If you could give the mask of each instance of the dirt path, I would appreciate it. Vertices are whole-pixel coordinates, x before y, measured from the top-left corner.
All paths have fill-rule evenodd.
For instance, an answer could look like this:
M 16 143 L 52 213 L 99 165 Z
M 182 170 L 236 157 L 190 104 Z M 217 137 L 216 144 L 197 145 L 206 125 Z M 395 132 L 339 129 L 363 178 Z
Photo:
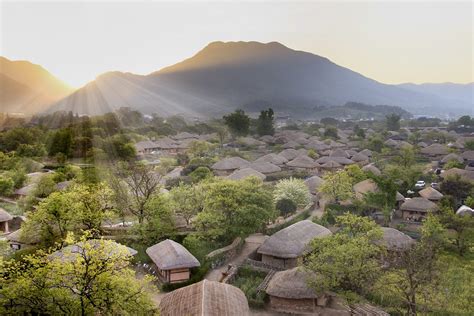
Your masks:
M 227 271 L 228 264 L 238 265 L 243 263 L 248 256 L 258 248 L 265 240 L 267 236 L 260 234 L 253 234 L 245 239 L 245 242 L 237 256 L 232 259 L 226 264 L 220 267 L 210 270 L 205 277 L 205 279 L 213 281 L 220 281 L 222 277 L 223 272 Z

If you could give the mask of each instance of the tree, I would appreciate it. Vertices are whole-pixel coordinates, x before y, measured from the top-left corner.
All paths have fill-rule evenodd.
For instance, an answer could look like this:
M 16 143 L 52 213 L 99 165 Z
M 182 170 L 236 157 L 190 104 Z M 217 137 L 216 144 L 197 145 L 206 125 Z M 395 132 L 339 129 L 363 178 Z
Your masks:
M 372 176 L 372 179 L 377 185 L 378 190 L 375 192 L 367 192 L 364 196 L 364 201 L 368 206 L 377 208 L 381 210 L 384 215 L 385 223 L 388 224 L 393 209 L 394 209 L 396 202 L 396 196 L 398 187 L 392 179 L 388 177 L 384 177 Z
M 279 199 L 276 204 L 276 208 L 279 212 L 281 216 L 285 217 L 289 214 L 294 213 L 297 209 L 297 205 L 293 200 L 285 198 L 281 198 L 283 199 Z
M 454 210 L 448 207 L 441 207 L 440 214 L 439 218 L 441 223 L 451 232 L 450 237 L 454 246 L 456 247 L 459 256 L 464 256 L 468 251 L 474 244 L 474 217 L 469 215 L 463 216 L 456 214 Z
M 469 193 L 473 188 L 473 184 L 467 180 L 463 179 L 459 174 L 449 176 L 442 181 L 440 185 L 440 190 L 443 194 L 452 196 L 455 199 L 456 203 L 460 203 L 460 201 L 466 198 L 469 194 Z
M 342 170 L 335 172 L 328 173 L 323 177 L 324 183 L 320 186 L 319 190 L 325 195 L 329 198 L 337 203 L 344 200 L 351 198 L 353 194 L 352 185 L 352 179 L 346 171 Z
M 386 116 L 386 124 L 387 130 L 392 131 L 398 131 L 400 128 L 400 122 L 401 116 L 394 113 L 393 113 Z
M 395 163 L 399 166 L 404 168 L 408 168 L 415 164 L 415 153 L 413 149 L 411 147 L 405 146 L 400 149 L 399 154 L 393 159 Z
M 3 174 L 0 174 L 0 196 L 8 196 L 12 194 L 13 193 L 14 185 L 14 181 L 9 177 Z
M 327 126 L 325 129 L 323 136 L 327 138 L 339 139 L 338 138 L 338 132 L 336 127 L 332 126 Z
M 464 145 L 465 149 L 468 150 L 474 150 L 474 140 L 467 140 Z
M 145 217 L 145 206 L 159 187 L 161 177 L 155 172 L 153 170 L 151 166 L 138 163 L 120 164 L 115 174 L 115 176 L 119 178 L 113 181 L 114 185 L 115 197 L 116 204 L 123 208 L 138 218 L 139 223 L 142 223 Z
M 454 168 L 458 168 L 460 169 L 464 168 L 464 164 L 454 159 L 451 159 L 453 160 L 450 160 L 444 165 L 444 169 L 447 170 Z
M 332 126 L 338 126 L 336 125 L 340 122 L 336 119 L 331 117 L 324 117 L 326 118 L 322 118 L 320 121 L 321 124 L 327 126 L 331 125 Z
M 263 110 L 261 111 L 257 121 L 257 132 L 260 136 L 267 135 L 273 135 L 275 131 L 274 130 L 273 122 L 274 120 L 274 112 L 272 108 L 267 109 L 269 110 Z
M 194 183 L 196 183 L 209 178 L 213 177 L 213 173 L 212 172 L 209 168 L 204 166 L 199 166 L 201 167 L 197 167 L 194 171 L 192 171 L 189 175 Z
M 138 231 L 144 244 L 153 244 L 162 240 L 166 237 L 172 236 L 175 232 L 175 226 L 172 209 L 172 204 L 168 195 L 160 194 L 154 194 L 147 202 L 145 206 L 146 211 L 145 214 L 145 219 L 141 225 L 137 226 Z
M 347 173 L 351 179 L 352 185 L 353 185 L 366 179 L 367 177 L 366 173 L 361 169 L 359 165 L 355 164 L 353 164 L 346 166 L 344 169 Z
M 172 189 L 170 192 L 173 208 L 177 214 L 181 215 L 185 219 L 187 224 L 189 225 L 192 218 L 198 214 L 203 208 L 203 203 L 204 193 L 200 185 L 186 185 L 180 184 Z
M 329 291 L 333 291 L 343 294 L 350 292 L 361 294 L 367 293 L 379 277 L 381 269 L 380 263 L 378 258 L 383 250 L 373 242 L 380 239 L 382 235 L 380 228 L 372 221 L 367 218 L 355 216 L 351 214 L 347 214 L 337 218 L 337 223 L 341 228 L 336 234 L 322 238 L 317 238 L 312 241 L 310 245 L 310 252 L 304 259 L 304 268 L 313 273 L 309 281 L 310 286 L 318 293 Z
M 273 194 L 275 203 L 277 203 L 279 200 L 286 199 L 293 201 L 297 206 L 305 206 L 309 204 L 311 200 L 310 192 L 308 188 L 302 179 L 290 178 L 288 179 L 283 179 L 277 182 L 274 189 Z
M 237 136 L 246 136 L 249 132 L 250 124 L 250 120 L 249 116 L 245 114 L 246 113 L 242 110 L 236 110 L 236 111 L 230 114 L 223 117 L 225 123 L 234 137 Z
M 366 137 L 365 130 L 359 127 L 359 125 L 355 124 L 357 125 L 355 125 L 353 130 L 355 135 L 360 138 L 362 139 L 366 139 L 364 138 Z
M 110 203 L 111 193 L 110 189 L 103 184 L 89 186 L 85 185 L 76 185 L 66 191 L 55 192 L 51 194 L 40 203 L 35 211 L 28 213 L 28 219 L 23 226 L 23 233 L 25 237 L 32 236 L 39 236 L 43 244 L 50 246 L 57 242 L 63 242 L 69 231 L 79 235 L 86 230 L 92 232 L 94 237 L 99 237 L 101 230 L 102 222 L 111 216 L 112 207 Z
M 474 117 L 472 120 L 471 117 L 468 115 L 464 115 L 459 118 L 458 121 L 457 121 L 459 125 L 470 126 L 474 125 Z
M 399 264 L 387 272 L 379 281 L 377 287 L 380 292 L 391 297 L 396 297 L 404 303 L 408 315 L 417 315 L 420 308 L 419 298 L 426 302 L 436 282 L 440 275 L 440 270 L 438 264 L 438 259 L 439 253 L 444 244 L 445 232 L 443 227 L 437 218 L 433 216 L 429 216 L 425 221 L 421 230 L 422 236 L 420 242 L 416 243 L 408 250 L 400 253 L 397 259 Z
M 227 137 L 228 133 L 227 129 L 224 127 L 219 127 L 216 132 L 219 140 L 220 147 L 223 148 L 224 143 Z
M 215 241 L 228 242 L 238 236 L 244 236 L 260 230 L 271 220 L 276 216 L 271 194 L 263 184 L 261 180 L 251 177 L 240 181 L 224 180 L 214 180 L 213 182 L 207 183 L 203 190 L 205 194 L 203 211 L 199 213 L 193 223 L 200 237 Z
M 22 262 L 13 260 L 0 262 L 0 276 L 2 280 L 2 286 L 0 290 L 0 313 L 5 315 L 24 314 L 31 314 L 52 315 L 57 314 L 80 315 L 112 315 L 117 314 L 134 315 L 155 314 L 155 309 L 148 293 L 154 290 L 148 277 L 140 280 L 135 277 L 135 271 L 129 267 L 130 255 L 124 246 L 120 247 L 114 241 L 100 240 L 88 243 L 84 237 L 78 245 L 78 251 L 72 252 L 70 248 L 62 249 L 62 256 L 53 256 L 43 252 L 24 257 Z

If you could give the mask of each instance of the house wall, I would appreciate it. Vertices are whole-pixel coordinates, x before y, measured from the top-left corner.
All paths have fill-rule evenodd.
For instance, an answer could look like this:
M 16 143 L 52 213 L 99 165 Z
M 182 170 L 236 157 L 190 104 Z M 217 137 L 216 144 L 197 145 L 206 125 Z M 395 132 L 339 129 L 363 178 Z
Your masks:
M 6 233 L 10 232 L 9 231 L 8 221 L 4 221 L 6 222 L 0 222 L 0 232 Z
M 187 269 L 180 269 L 170 270 L 169 278 L 169 282 L 172 283 L 174 283 L 181 282 L 189 280 L 190 276 L 190 270 L 186 268 Z
M 289 269 L 296 267 L 298 264 L 298 259 L 296 258 L 287 259 L 275 257 L 273 256 L 262 254 L 262 262 L 266 264 L 271 266 L 280 268 Z
M 292 314 L 311 313 L 315 311 L 315 306 L 316 304 L 315 299 L 294 299 L 282 298 L 274 296 L 270 296 L 270 309 L 280 312 L 284 312 Z

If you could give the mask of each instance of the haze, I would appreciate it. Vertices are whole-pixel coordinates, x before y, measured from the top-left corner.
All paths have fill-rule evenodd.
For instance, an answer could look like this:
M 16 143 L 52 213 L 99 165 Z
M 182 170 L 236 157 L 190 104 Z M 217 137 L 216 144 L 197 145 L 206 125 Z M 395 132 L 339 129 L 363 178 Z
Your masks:
M 3 2 L 0 7 L 1 13 L 0 54 L 11 59 L 24 59 L 41 65 L 72 86 L 79 87 L 104 72 L 115 70 L 146 74 L 187 58 L 212 41 L 256 41 L 265 42 L 278 41 L 290 47 L 322 55 L 343 66 L 385 83 L 422 82 L 448 82 L 464 83 L 473 81 L 473 22 L 471 2 L 303 2 L 299 3 L 241 2 L 212 3 L 204 2 L 105 2 L 101 3 L 69 1 L 65 3 L 53 2 Z

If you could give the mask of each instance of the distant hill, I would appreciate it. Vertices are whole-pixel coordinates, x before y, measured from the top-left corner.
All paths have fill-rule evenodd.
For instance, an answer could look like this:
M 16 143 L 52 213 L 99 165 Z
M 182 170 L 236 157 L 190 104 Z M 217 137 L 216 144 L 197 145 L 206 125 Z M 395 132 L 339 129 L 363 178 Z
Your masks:
M 449 83 L 429 83 L 419 84 L 407 83 L 398 85 L 400 87 L 413 91 L 426 94 L 430 94 L 439 97 L 456 101 L 465 102 L 470 104 L 474 104 L 474 83 L 461 84 Z
M 0 57 L 0 112 L 20 112 L 30 114 L 45 110 L 51 103 L 64 97 L 73 90 L 43 68 L 39 66 L 26 61 L 12 61 L 4 57 Z

